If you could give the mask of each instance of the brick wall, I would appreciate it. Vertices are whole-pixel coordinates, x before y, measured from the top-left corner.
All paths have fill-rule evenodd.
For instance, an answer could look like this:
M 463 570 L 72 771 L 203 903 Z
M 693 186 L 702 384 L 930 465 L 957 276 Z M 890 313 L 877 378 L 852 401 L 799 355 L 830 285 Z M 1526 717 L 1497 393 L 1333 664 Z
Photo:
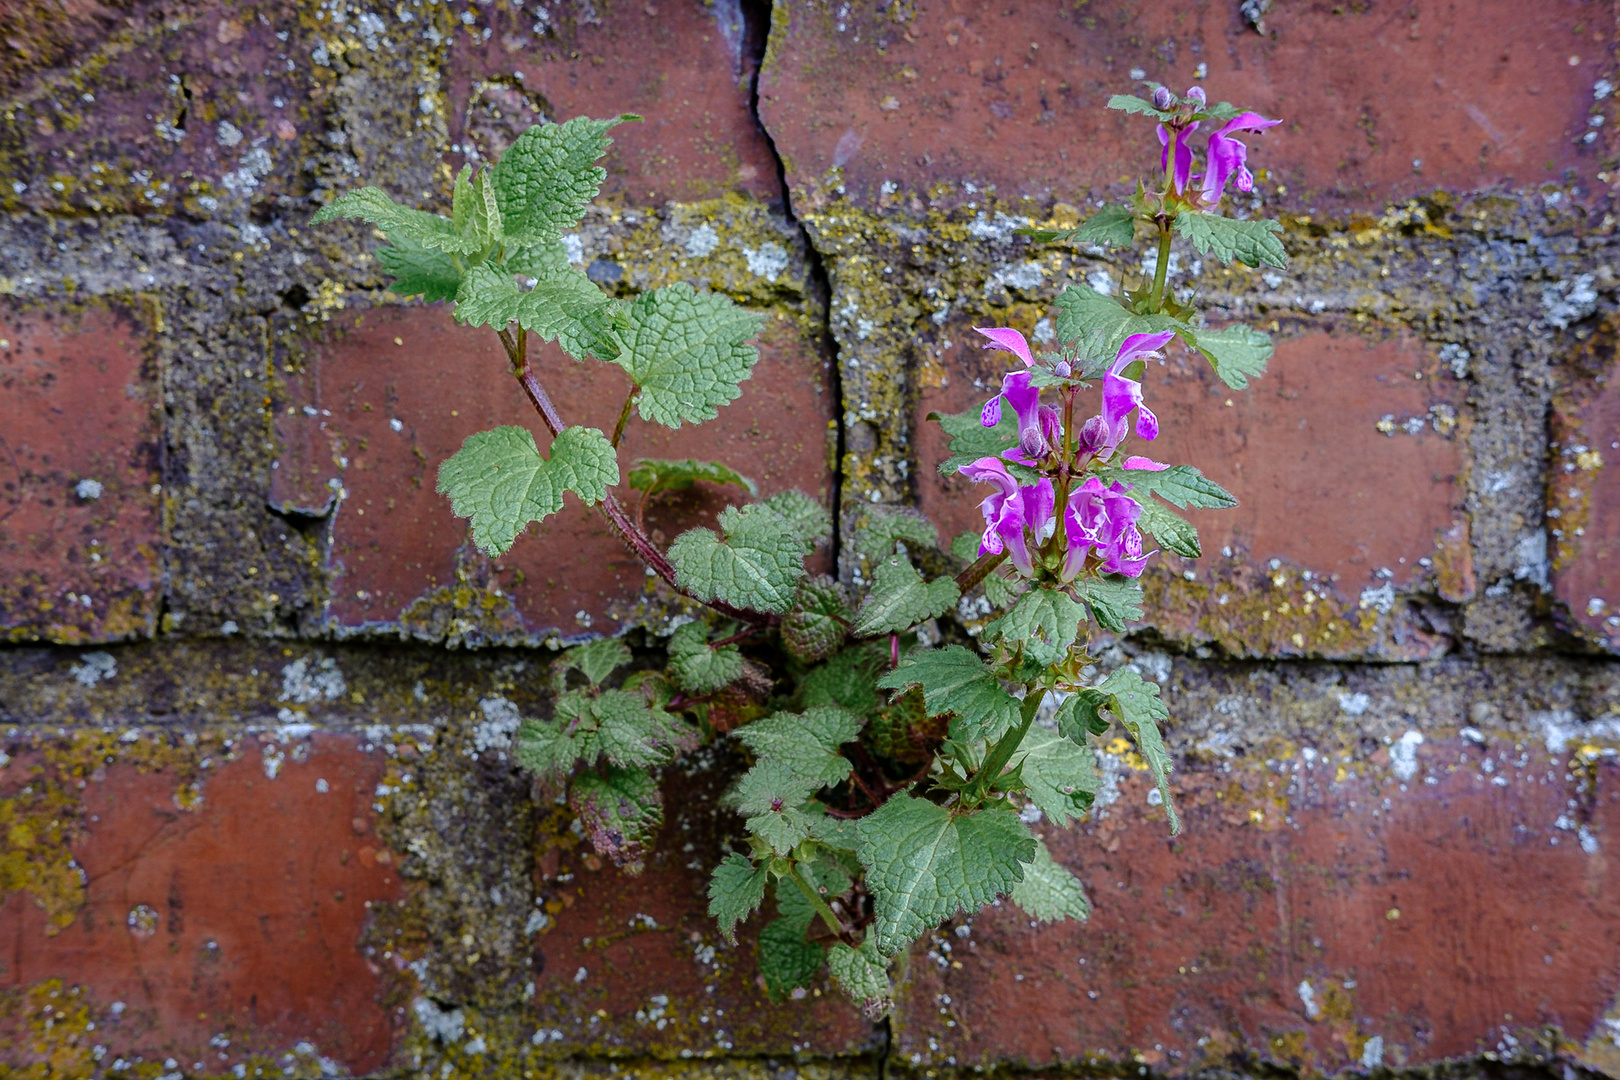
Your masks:
M 997 1067 L 1124 1075 L 1398 1070 L 1620 1075 L 1620 694 L 1620 407 L 1615 372 L 1615 7 L 1595 0 L 1063 0 L 781 0 L 412 0 L 371 8 L 355 0 L 17 0 L 0 8 L 0 825 L 0 1076 L 519 1076 L 937 1076 Z M 1265 275 L 1181 259 L 1170 282 L 1279 339 L 1271 372 L 1241 395 L 1174 357 L 1153 389 L 1171 459 L 1198 461 L 1244 504 L 1203 518 L 1204 560 L 1161 559 L 1149 573 L 1150 620 L 1108 653 L 1165 681 L 1186 833 L 1172 842 L 1129 755 L 1108 753 L 1100 808 L 1052 850 L 1089 884 L 1097 912 L 1088 924 L 1033 927 L 1006 906 L 944 927 L 910 957 L 893 1019 L 874 1029 L 829 988 L 773 1006 L 753 979 L 751 939 L 728 946 L 702 911 L 706 869 L 739 825 L 714 799 L 739 766 L 728 749 L 665 775 L 669 841 L 639 878 L 597 864 L 559 809 L 506 760 L 504 716 L 545 708 L 549 649 L 580 636 L 658 625 L 662 605 L 639 568 L 576 506 L 494 561 L 478 555 L 432 485 L 432 468 L 472 430 L 525 415 L 490 339 L 383 291 L 365 226 L 307 227 L 312 209 L 360 179 L 438 207 L 460 162 L 491 155 L 538 119 L 635 111 L 647 121 L 616 129 L 605 199 L 579 229 L 581 262 L 625 293 L 680 279 L 723 290 L 769 316 L 755 377 L 714 425 L 631 432 L 631 454 L 719 456 L 776 490 L 795 486 L 829 501 L 847 527 L 872 503 L 915 503 L 952 533 L 976 516 L 963 484 L 936 478 L 944 448 L 926 413 L 967 407 L 999 366 L 968 341 L 974 322 L 1031 326 L 1069 281 L 1120 278 L 1117 257 L 1028 247 L 1011 230 L 1125 191 L 1149 151 L 1141 127 L 1096 106 L 1142 76 L 1248 103 L 1289 121 L 1256 142 L 1260 202 L 1285 222 L 1290 269 Z M 619 374 L 546 353 L 564 413 L 604 427 L 622 396 Z M 667 539 L 720 505 L 697 496 L 657 508 L 648 524 Z

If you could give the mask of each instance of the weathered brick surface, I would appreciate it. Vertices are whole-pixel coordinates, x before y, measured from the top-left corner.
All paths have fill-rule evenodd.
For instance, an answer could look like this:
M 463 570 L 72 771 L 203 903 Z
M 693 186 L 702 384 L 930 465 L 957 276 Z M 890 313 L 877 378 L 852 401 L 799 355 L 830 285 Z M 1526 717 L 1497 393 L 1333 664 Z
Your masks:
M 1174 1073 L 1432 1066 L 1619 1072 L 1610 841 L 1616 683 L 1612 548 L 1614 239 L 1609 184 L 1613 13 L 1600 3 L 1270 4 L 1258 33 L 1233 2 L 1044 5 L 638 2 L 166 5 L 137 2 L 0 12 L 0 204 L 13 213 L 0 228 L 0 620 L 15 643 L 1 653 L 0 1070 L 67 1076 L 347 1071 L 383 1075 L 839 1077 L 999 1066 Z M 949 533 L 974 526 L 976 494 L 933 474 L 943 448 L 925 413 L 977 406 L 1004 365 L 975 348 L 972 324 L 1035 330 L 1068 283 L 1137 284 L 1141 256 L 1032 247 L 1012 232 L 1027 220 L 1066 222 L 1152 165 L 1150 133 L 1094 106 L 1141 75 L 1187 86 L 1203 63 L 1210 92 L 1289 118 L 1252 144 L 1264 204 L 1285 210 L 1290 267 L 1266 275 L 1182 258 L 1170 280 L 1211 314 L 1274 329 L 1280 349 L 1266 378 L 1234 394 L 1178 353 L 1152 375 L 1161 459 L 1196 462 L 1244 500 L 1235 512 L 1198 514 L 1207 556 L 1152 571 L 1150 621 L 1101 653 L 1164 679 L 1188 832 L 1170 842 L 1133 761 L 1113 746 L 1099 758 L 1118 796 L 1053 849 L 1088 882 L 1097 912 L 1088 926 L 1030 928 L 1004 906 L 912 956 L 893 1027 L 871 1028 L 832 991 L 772 1005 L 752 977 L 753 926 L 728 946 L 704 913 L 703 872 L 740 828 L 719 797 L 739 763 L 723 748 L 666 771 L 667 843 L 636 879 L 586 861 L 564 811 L 508 759 L 510 716 L 548 713 L 548 639 L 619 630 L 665 612 L 641 569 L 577 506 L 485 561 L 433 489 L 437 464 L 480 426 L 533 422 L 492 338 L 384 294 L 365 225 L 306 226 L 315 205 L 362 180 L 442 210 L 452 172 L 540 118 L 639 111 L 647 120 L 615 129 L 604 202 L 578 228 L 579 262 L 620 296 L 687 279 L 768 315 L 760 368 L 715 424 L 672 432 L 632 424 L 627 455 L 720 457 L 773 491 L 794 485 L 839 505 L 844 576 L 867 570 L 848 543 L 863 506 L 916 502 Z M 568 418 L 608 428 L 623 398 L 622 376 L 545 350 L 545 380 Z M 723 496 L 707 494 L 648 507 L 659 540 L 711 519 Z M 631 630 L 639 662 L 661 663 L 657 639 Z
M 877 7 L 823 3 L 791 4 L 774 36 L 772 63 L 761 85 L 761 109 L 787 164 L 789 185 L 805 193 L 842 189 L 861 206 L 880 205 L 885 182 L 926 197 L 935 183 L 992 185 L 1002 199 L 1066 197 L 1129 186 L 1151 138 L 1142 125 L 1099 106 L 1134 79 L 1151 79 L 1180 89 L 1201 77 L 1214 94 L 1290 122 L 1258 140 L 1257 158 L 1275 180 L 1262 186 L 1286 205 L 1381 209 L 1386 200 L 1434 189 L 1539 184 L 1570 168 L 1592 186 L 1607 148 L 1604 130 L 1587 124 L 1606 107 L 1593 102 L 1592 84 L 1613 72 L 1614 22 L 1603 8 L 1575 0 L 1548 4 L 1530 21 L 1508 0 L 1392 8 L 1321 3 L 1273 5 L 1259 34 L 1231 3 L 1190 6 L 1161 0 L 1131 0 L 1106 6 L 1029 4 L 994 10 L 968 2 Z M 939 193 L 949 202 L 968 201 L 974 188 Z
M 160 605 L 161 457 L 156 372 L 141 315 L 136 310 L 95 306 L 82 311 L 9 305 L 0 311 L 0 470 L 0 627 L 12 640 L 36 638 L 67 643 L 106 641 L 151 635 Z

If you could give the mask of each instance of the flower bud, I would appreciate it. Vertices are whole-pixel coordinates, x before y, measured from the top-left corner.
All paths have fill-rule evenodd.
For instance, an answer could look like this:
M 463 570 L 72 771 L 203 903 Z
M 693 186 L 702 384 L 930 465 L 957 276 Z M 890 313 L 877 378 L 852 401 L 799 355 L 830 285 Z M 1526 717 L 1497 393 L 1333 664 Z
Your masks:
M 1058 361 L 1054 366 L 1054 373 L 1061 378 L 1068 378 L 1071 374 L 1071 366 L 1065 361 Z
M 1188 89 L 1185 96 L 1186 100 L 1192 102 L 1196 107 L 1201 108 L 1206 104 L 1206 94 L 1202 87 L 1195 86 Z
M 1172 94 L 1166 87 L 1160 86 L 1154 92 L 1152 98 L 1153 103 L 1158 109 L 1167 110 L 1171 108 L 1174 102 L 1174 98 Z

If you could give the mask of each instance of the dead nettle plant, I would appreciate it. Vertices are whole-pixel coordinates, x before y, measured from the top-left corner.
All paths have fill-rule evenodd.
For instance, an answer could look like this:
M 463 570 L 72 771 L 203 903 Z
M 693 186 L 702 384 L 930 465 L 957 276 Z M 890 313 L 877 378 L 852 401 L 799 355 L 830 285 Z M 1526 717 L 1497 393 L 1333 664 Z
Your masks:
M 1241 324 L 1208 330 L 1193 304 L 1165 290 L 1175 241 L 1223 263 L 1285 265 L 1278 223 L 1219 214 L 1226 187 L 1253 188 L 1241 135 L 1278 122 L 1149 83 L 1147 97 L 1116 95 L 1107 106 L 1155 121 L 1161 151 L 1153 182 L 1067 231 L 1024 230 L 1033 242 L 1130 247 L 1142 238 L 1153 246 L 1151 275 L 1116 295 L 1072 285 L 1055 301 L 1056 350 L 1037 353 L 1014 327 L 978 330 L 1011 364 L 998 393 L 977 413 L 934 417 L 951 439 L 943 470 L 988 485 L 983 529 L 942 546 L 934 527 L 911 510 L 871 508 L 851 542 L 877 569 L 858 590 L 806 571 L 805 558 L 830 537 L 831 517 L 819 501 L 794 490 L 724 508 L 714 528 L 692 528 L 661 550 L 619 498 L 624 484 L 644 498 L 701 482 L 755 492 L 734 467 L 713 461 L 618 460 L 621 437 L 632 420 L 674 428 L 713 420 L 752 372 L 762 320 L 724 296 L 680 283 L 615 300 L 570 262 L 563 242 L 600 188 L 609 129 L 633 116 L 533 126 L 492 166 L 456 176 L 450 217 L 404 207 L 374 187 L 344 193 L 314 219 L 364 218 L 387 236 L 376 256 L 397 294 L 450 303 L 457 322 L 494 330 L 539 423 L 478 432 L 439 468 L 438 485 L 483 551 L 500 555 L 572 495 L 596 509 L 666 587 L 705 612 L 667 639 L 667 667 L 611 679 L 632 657 L 622 641 L 602 640 L 566 651 L 554 666 L 555 716 L 523 721 L 515 742 L 518 763 L 562 786 L 596 852 L 634 871 L 655 844 L 664 815 L 656 770 L 702 744 L 727 737 L 743 745 L 753 763 L 730 794 L 747 836 L 713 868 L 710 910 L 727 936 L 764 905 L 771 914 L 758 933 L 758 967 L 771 994 L 786 995 L 829 972 L 873 1016 L 890 1007 L 889 961 L 940 922 L 1006 897 L 1036 919 L 1086 918 L 1090 905 L 1077 877 L 1055 862 L 1029 825 L 1067 826 L 1086 816 L 1100 784 L 1093 747 L 1118 724 L 1154 774 L 1172 833 L 1179 830 L 1160 727 L 1168 715 L 1156 685 L 1128 667 L 1099 675 L 1093 633 L 1119 634 L 1143 614 L 1139 577 L 1157 549 L 1199 557 L 1197 531 L 1176 509 L 1232 507 L 1234 497 L 1190 464 L 1164 464 L 1128 449 L 1159 434 L 1146 389 L 1151 365 L 1174 340 L 1202 355 L 1235 390 L 1262 373 L 1273 348 L 1266 335 Z M 539 370 L 530 335 L 558 344 L 574 361 L 618 364 L 634 384 L 611 432 L 568 423 L 543 385 L 576 369 Z M 975 592 L 998 613 L 971 648 L 917 632 Z M 952 576 L 925 577 L 920 565 L 962 567 Z

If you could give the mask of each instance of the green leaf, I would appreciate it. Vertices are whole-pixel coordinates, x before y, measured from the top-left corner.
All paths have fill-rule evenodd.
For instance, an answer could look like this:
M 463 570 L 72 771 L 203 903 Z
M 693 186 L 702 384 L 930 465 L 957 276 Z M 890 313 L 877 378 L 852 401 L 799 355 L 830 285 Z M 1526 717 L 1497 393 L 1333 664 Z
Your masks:
M 1131 114 L 1146 115 L 1162 121 L 1174 119 L 1175 114 L 1159 109 L 1150 102 L 1134 95 L 1115 94 L 1111 96 L 1106 105 L 1108 109 L 1121 111 Z
M 958 414 L 930 413 L 927 418 L 938 423 L 949 438 L 950 456 L 938 467 L 941 475 L 949 475 L 983 457 L 998 457 L 1002 452 L 1019 444 L 1016 418 L 1011 409 L 1003 409 L 1000 421 L 994 428 L 982 427 L 979 411 L 971 410 Z M 1003 459 L 1003 463 L 1012 474 L 1023 482 L 1036 482 L 1040 476 L 1035 470 Z
M 801 773 L 791 761 L 781 758 L 763 758 L 755 763 L 738 782 L 736 793 L 738 811 L 747 818 L 790 810 L 795 810 L 817 793 L 823 785 L 818 778 Z M 808 820 L 799 823 L 807 831 Z
M 685 722 L 648 701 L 641 689 L 614 689 L 596 695 L 574 690 L 558 696 L 552 720 L 524 719 L 514 740 L 514 756 L 521 766 L 543 775 L 564 776 L 579 762 L 591 767 L 604 757 L 614 765 L 626 767 L 647 767 L 667 763 L 681 750 L 695 747 L 698 734 Z
M 762 904 L 769 874 L 766 866 L 755 867 L 751 859 L 734 852 L 728 854 L 714 869 L 708 889 L 709 902 L 709 914 L 717 920 L 722 934 L 728 941 L 735 942 L 735 926 L 749 917 Z
M 744 661 L 737 646 L 729 645 L 716 649 L 709 644 L 707 626 L 701 622 L 691 622 L 681 626 L 671 635 L 668 645 L 670 664 L 675 680 L 682 689 L 692 693 L 705 694 L 719 690 L 743 675 Z
M 696 292 L 689 284 L 681 282 L 641 294 L 623 310 L 628 326 L 619 332 L 620 352 L 616 360 L 640 389 L 636 408 L 643 418 L 677 430 L 683 422 L 698 423 L 717 417 L 717 408 L 741 396 L 739 383 L 748 378 L 759 356 L 755 348 L 745 343 L 760 333 L 765 319 L 739 307 L 721 294 Z
M 1024 641 L 1026 654 L 1043 665 L 1056 663 L 1066 655 L 1071 644 L 1078 638 L 1080 625 L 1085 619 L 1085 609 L 1062 589 L 1039 587 L 1025 592 L 1008 612 L 985 628 L 990 640 L 1003 640 L 1010 645 Z
M 406 207 L 394 202 L 385 192 L 375 187 L 365 187 L 344 193 L 313 215 L 309 223 L 316 225 L 339 218 L 357 218 L 369 221 L 388 234 L 391 242 L 403 237 L 426 249 L 470 255 L 483 249 L 484 241 L 476 237 L 462 234 L 452 220 L 439 215 Z
M 805 543 L 787 520 L 766 506 L 755 504 L 742 508 L 726 507 L 717 518 L 725 539 L 706 527 L 690 530 L 676 538 L 667 555 L 676 568 L 678 584 L 702 600 L 718 599 L 733 605 L 758 611 L 781 613 L 790 610 L 796 597 L 798 581 L 804 576 Z
M 857 737 L 862 726 L 859 718 L 837 705 L 824 705 L 808 709 L 802 714 L 780 712 L 742 727 L 735 732 L 735 737 L 749 747 L 763 761 L 785 764 L 798 776 L 816 783 L 818 787 L 835 785 L 843 781 L 851 772 L 851 764 L 839 752 L 839 748 Z
M 906 630 L 916 624 L 950 610 L 960 596 L 960 591 L 953 578 L 944 577 L 925 583 L 907 558 L 896 555 L 877 567 L 875 584 L 859 611 L 852 631 L 858 636 L 869 636 Z
M 597 853 L 619 865 L 638 871 L 640 860 L 647 852 L 664 819 L 662 798 L 656 781 L 642 770 L 609 768 L 604 776 L 589 771 L 574 779 L 569 799 L 570 805 Z
M 1201 548 L 1195 527 L 1184 518 L 1151 499 L 1144 497 L 1137 500 L 1142 509 L 1137 525 L 1149 533 L 1161 547 L 1185 558 L 1197 558 L 1201 556 Z
M 1233 389 L 1241 390 L 1246 388 L 1250 379 L 1262 376 L 1275 349 L 1270 338 L 1267 334 L 1242 324 L 1233 324 L 1218 330 L 1200 330 L 1196 332 L 1196 348 L 1206 356 L 1220 379 Z
M 1070 693 L 1066 699 L 1059 704 L 1055 717 L 1059 733 L 1081 747 L 1089 748 L 1088 735 L 1100 735 L 1108 731 L 1111 721 L 1104 711 L 1109 703 L 1107 697 L 1090 688 L 1083 688 Z
M 1014 231 L 1030 237 L 1034 241 L 1039 243 L 1062 242 L 1097 244 L 1109 247 L 1128 247 L 1134 240 L 1136 214 L 1129 206 L 1106 206 L 1073 229 L 1054 230 L 1019 229 Z
M 801 581 L 794 609 L 784 617 L 780 627 L 782 643 L 795 658 L 804 663 L 813 663 L 826 658 L 839 649 L 845 639 L 849 616 L 841 586 L 831 577 L 820 575 Z
M 938 532 L 935 526 L 914 507 L 873 506 L 866 509 L 863 523 L 855 531 L 855 546 L 858 553 L 875 562 L 896 554 L 896 544 L 903 543 L 914 548 L 937 548 L 939 544 Z
M 538 279 L 551 277 L 570 267 L 567 248 L 560 242 L 556 240 L 538 244 L 517 246 L 508 242 L 505 247 L 504 263 L 507 270 L 521 277 Z
M 518 243 L 533 243 L 556 239 L 579 224 L 588 203 L 594 199 L 607 173 L 595 164 L 611 143 L 604 133 L 618 123 L 638 118 L 627 114 L 607 121 L 578 117 L 561 124 L 537 125 L 529 128 L 512 143 L 489 174 L 509 238 Z
M 1186 324 L 1163 314 L 1137 315 L 1115 300 L 1087 286 L 1074 285 L 1066 289 L 1056 300 L 1057 316 L 1054 328 L 1059 341 L 1076 343 L 1083 359 L 1113 361 L 1126 337 L 1140 333 L 1156 333 L 1172 329 L 1187 338 L 1191 333 Z
M 1282 230 L 1280 223 L 1270 219 L 1255 219 L 1242 221 L 1200 211 L 1184 210 L 1177 214 L 1175 228 L 1178 235 L 1190 241 L 1201 254 L 1210 255 L 1223 264 L 1239 261 L 1253 268 L 1265 264 L 1281 268 L 1287 265 L 1287 257 L 1279 236 Z
M 609 360 L 616 358 L 618 346 L 610 327 L 610 299 L 581 272 L 572 266 L 552 267 L 527 290 L 520 289 L 511 273 L 485 263 L 468 270 L 458 291 L 454 316 L 459 323 L 473 326 L 490 325 L 500 331 L 513 321 L 547 341 L 556 341 L 576 360 L 592 356 Z
M 745 823 L 749 830 L 767 843 L 777 856 L 786 857 L 810 835 L 812 818 L 800 807 L 785 805 L 765 811 L 748 818 Z
M 604 638 L 572 648 L 561 654 L 553 664 L 552 683 L 559 692 L 565 688 L 566 673 L 571 670 L 579 670 L 593 687 L 601 684 L 603 680 L 615 670 L 631 661 L 632 654 L 629 648 L 621 639 Z
M 457 231 L 464 236 L 479 241 L 474 251 L 482 250 L 504 236 L 500 211 L 486 171 L 474 175 L 471 165 L 465 165 L 453 184 L 453 201 L 452 220 Z
M 807 986 L 820 972 L 826 957 L 826 947 L 806 940 L 803 928 L 793 926 L 787 919 L 779 918 L 769 923 L 761 930 L 758 941 L 759 950 L 758 968 L 765 981 L 768 994 L 775 1000 L 782 1000 L 794 989 Z
M 834 943 L 828 951 L 827 958 L 830 973 L 847 995 L 861 1004 L 868 1019 L 876 1020 L 893 1008 L 892 989 L 888 974 L 888 961 L 878 952 L 873 935 L 869 934 L 857 950 L 841 942 Z
M 789 522 L 804 541 L 807 551 L 813 550 L 832 535 L 832 517 L 824 503 L 798 490 L 790 489 L 769 497 L 763 504 Z
M 507 551 L 528 523 L 542 520 L 562 508 L 564 492 L 572 491 L 589 506 L 604 499 L 607 489 L 620 481 L 616 453 L 600 430 L 575 426 L 564 429 L 551 443 L 549 457 L 541 457 L 532 434 L 525 428 L 507 426 L 471 435 L 456 454 L 440 465 L 437 490 L 451 499 L 454 514 L 471 519 L 474 544 L 493 556 Z
M 901 690 L 916 685 L 923 691 L 925 707 L 932 716 L 954 714 L 958 719 L 951 724 L 951 738 L 998 738 L 1020 722 L 1020 702 L 1003 688 L 986 663 L 962 646 L 954 645 L 939 650 L 913 650 L 904 657 L 898 667 L 882 676 L 877 683 L 880 688 Z
M 734 485 L 747 491 L 750 496 L 757 496 L 757 486 L 754 481 L 738 473 L 719 462 L 690 459 L 676 460 L 639 459 L 628 475 L 628 484 L 633 489 L 646 492 L 651 496 L 663 491 L 687 491 L 700 481 L 721 485 Z
M 859 716 L 869 717 L 883 705 L 874 681 L 885 662 L 885 657 L 869 646 L 855 646 L 843 650 L 824 664 L 811 670 L 802 681 L 803 701 L 806 707 L 836 704 Z
M 1142 589 L 1138 580 L 1118 575 L 1108 575 L 1099 577 L 1081 577 L 1074 582 L 1075 593 L 1089 606 L 1093 618 L 1102 628 L 1115 632 L 1123 632 L 1128 622 L 1142 620 Z
M 973 912 L 1013 886 L 1022 876 L 1021 863 L 1034 859 L 1035 842 L 1018 815 L 1001 803 L 962 815 L 923 799 L 900 793 L 859 822 L 859 858 L 867 873 L 867 884 L 874 896 L 876 920 L 871 929 L 879 953 L 896 955 L 913 940 L 959 910 Z
M 1024 878 L 1011 889 L 1011 900 L 1032 917 L 1043 922 L 1052 922 L 1067 918 L 1082 922 L 1089 917 L 1091 906 L 1080 882 L 1070 871 L 1055 862 L 1044 842 L 1038 841 L 1034 861 L 1024 867 Z
M 389 242 L 378 247 L 375 254 L 380 267 L 395 279 L 389 286 L 389 290 L 402 297 L 421 295 L 427 303 L 455 299 L 462 281 L 462 271 L 449 254 L 424 247 L 403 234 L 398 234 Z
M 1096 475 L 1105 486 L 1120 482 L 1132 488 L 1132 496 L 1141 493 L 1153 493 L 1178 508 L 1229 508 L 1237 505 L 1237 499 L 1215 482 L 1203 476 L 1197 468 L 1185 465 L 1177 465 L 1163 470 L 1131 469 L 1100 469 Z
M 1100 785 L 1092 751 L 1054 732 L 1033 725 L 1008 763 L 1011 768 L 1019 769 L 1028 796 L 1052 824 L 1065 828 L 1071 819 L 1079 819 L 1091 805 Z
M 1132 735 L 1144 760 L 1153 774 L 1171 825 L 1172 835 L 1180 832 L 1181 825 L 1173 805 L 1168 779 L 1173 763 L 1162 739 L 1158 724 L 1168 718 L 1169 713 L 1159 696 L 1160 686 L 1144 679 L 1130 667 L 1122 667 L 1091 689 L 1109 699 L 1109 707 Z

